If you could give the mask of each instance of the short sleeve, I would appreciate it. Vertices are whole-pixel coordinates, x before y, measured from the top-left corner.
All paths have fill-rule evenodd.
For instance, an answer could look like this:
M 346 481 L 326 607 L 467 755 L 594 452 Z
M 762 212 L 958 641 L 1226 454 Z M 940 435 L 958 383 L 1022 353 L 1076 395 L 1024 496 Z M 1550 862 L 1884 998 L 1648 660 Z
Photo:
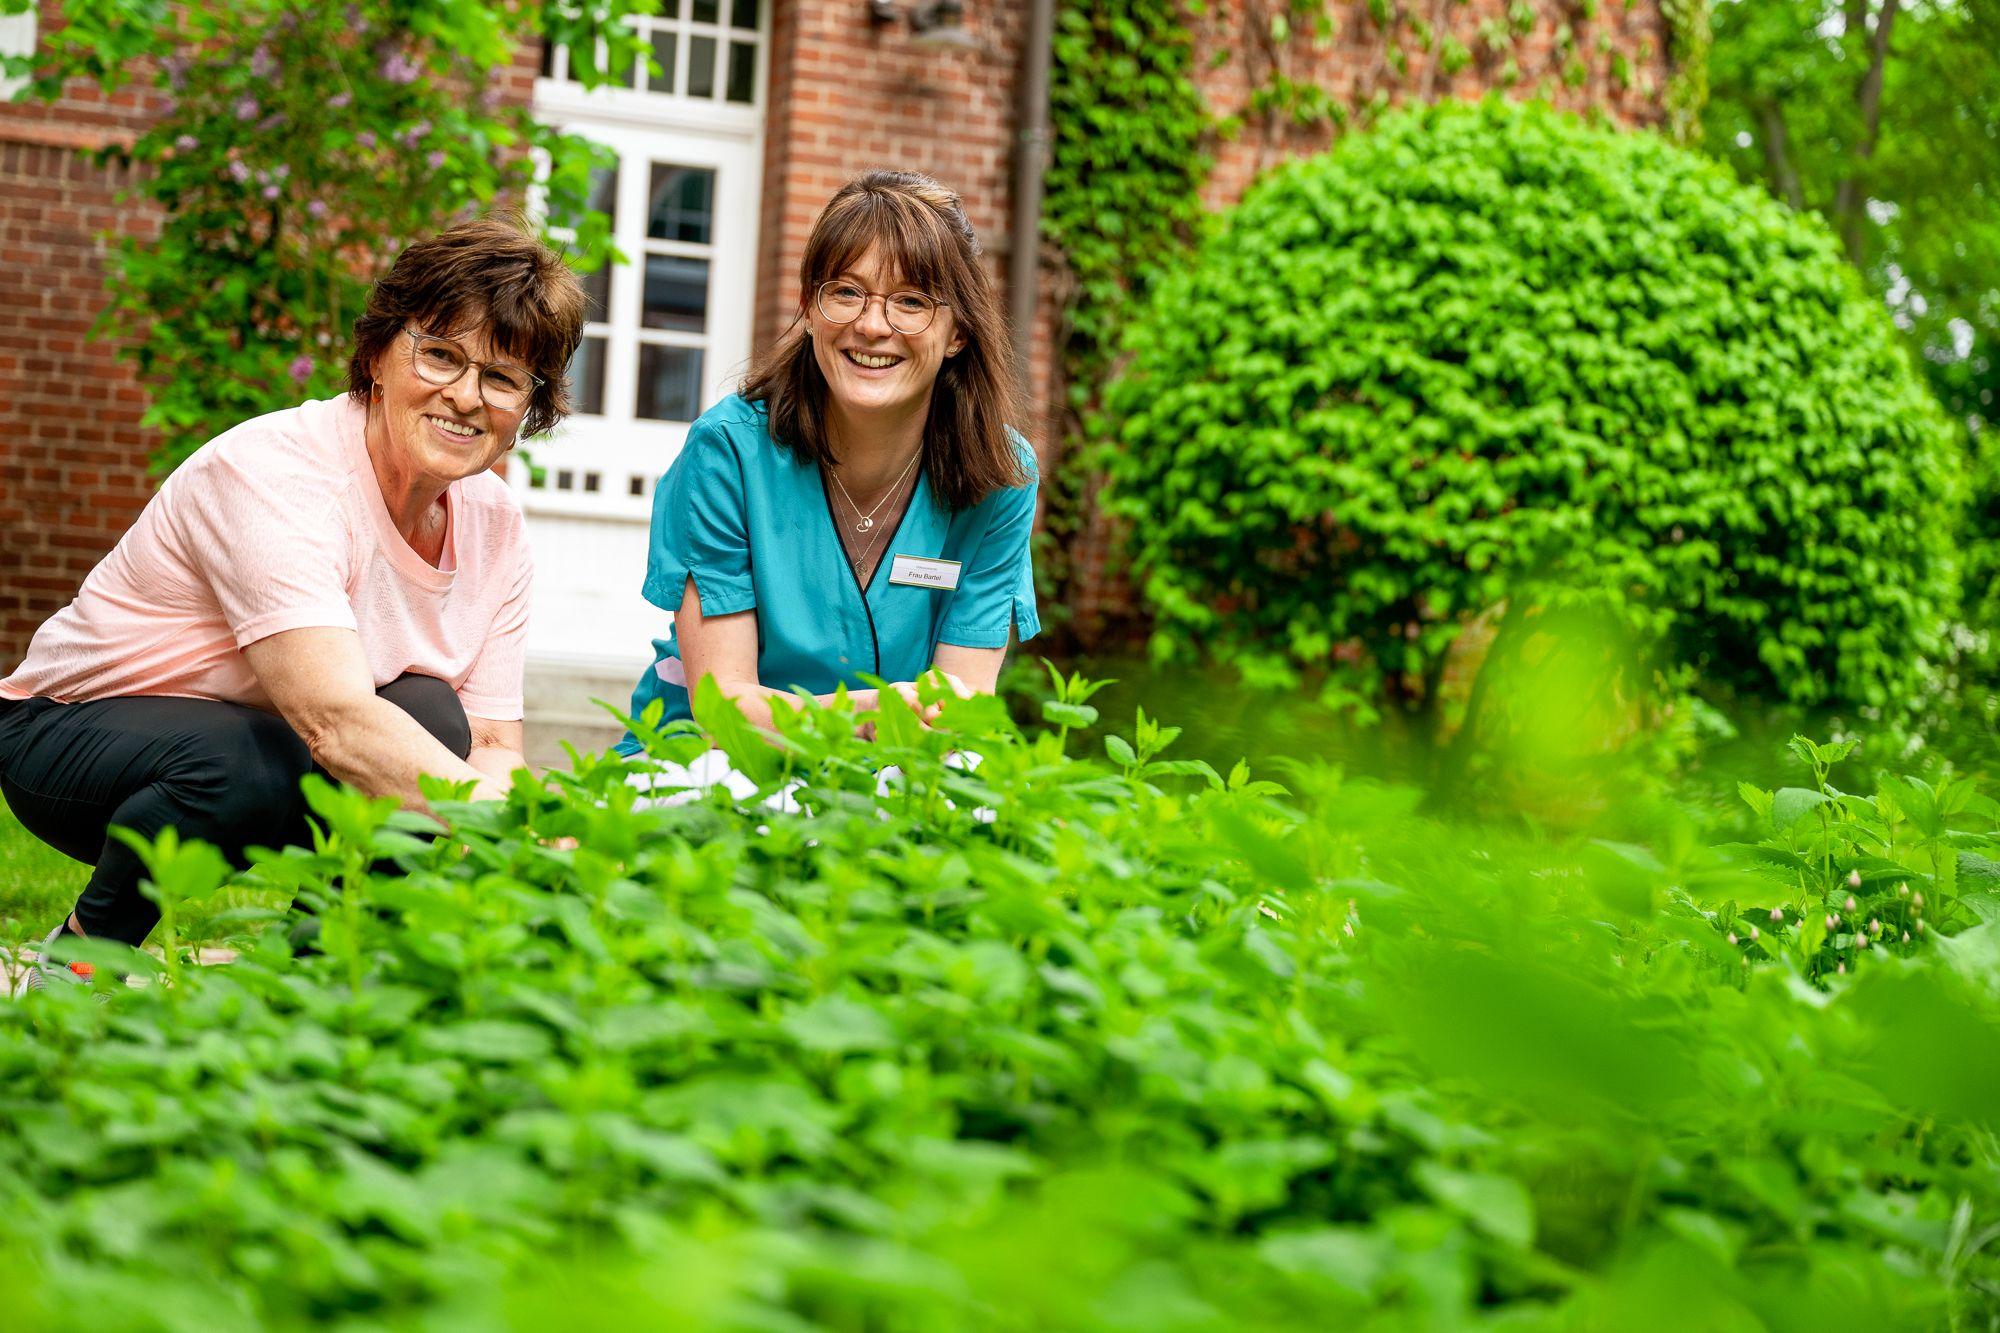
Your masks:
M 533 577 L 532 559 L 524 540 L 517 544 L 518 556 L 508 594 L 497 611 L 488 634 L 463 684 L 456 692 L 467 715 L 493 721 L 514 721 L 524 719 L 524 678 L 527 636 Z
M 1035 596 L 1031 544 L 1036 507 L 1037 484 L 1030 461 L 1030 479 L 1027 484 L 996 493 L 981 504 L 992 509 L 985 531 L 966 566 L 939 634 L 939 641 L 966 648 L 1006 648 L 1011 632 L 1020 642 L 1032 638 L 1040 629 Z
M 347 586 L 352 549 L 344 505 L 330 502 L 324 475 L 304 469 L 249 468 L 222 454 L 173 476 L 168 484 L 174 492 L 168 509 L 192 565 L 207 583 L 239 648 L 292 629 L 313 627 L 358 628 Z
M 748 522 L 742 464 L 723 429 L 712 422 L 696 421 L 681 452 L 657 489 L 652 516 L 647 570 L 642 591 L 648 602 L 670 612 L 679 610 L 687 578 L 693 578 L 703 616 L 725 615 L 754 608 L 756 599 L 751 576 Z

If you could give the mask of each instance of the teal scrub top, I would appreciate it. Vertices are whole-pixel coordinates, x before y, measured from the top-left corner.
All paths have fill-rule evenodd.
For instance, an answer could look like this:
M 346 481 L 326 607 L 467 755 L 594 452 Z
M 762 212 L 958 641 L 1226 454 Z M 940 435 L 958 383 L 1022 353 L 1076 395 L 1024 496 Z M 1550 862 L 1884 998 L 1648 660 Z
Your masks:
M 691 576 L 704 617 L 755 609 L 759 635 L 758 680 L 767 687 L 826 695 L 841 685 L 865 689 L 864 674 L 891 681 L 912 680 L 931 667 L 939 643 L 978 648 L 1006 647 L 1012 631 L 1024 642 L 1039 631 L 1030 548 L 1037 480 L 1033 454 L 1022 438 L 1010 432 L 1030 480 L 955 514 L 944 509 L 921 472 L 903 520 L 883 540 L 879 563 L 866 589 L 858 583 L 840 539 L 819 467 L 773 441 L 764 408 L 733 394 L 697 419 L 655 494 L 644 596 L 656 606 L 676 612 Z M 654 698 L 664 700 L 666 721 L 691 715 L 676 633 L 654 643 L 654 665 L 642 674 L 630 700 L 636 718 Z M 958 585 L 953 590 L 890 582 L 895 557 L 900 555 L 958 562 Z M 639 742 L 628 733 L 618 748 L 635 754 Z

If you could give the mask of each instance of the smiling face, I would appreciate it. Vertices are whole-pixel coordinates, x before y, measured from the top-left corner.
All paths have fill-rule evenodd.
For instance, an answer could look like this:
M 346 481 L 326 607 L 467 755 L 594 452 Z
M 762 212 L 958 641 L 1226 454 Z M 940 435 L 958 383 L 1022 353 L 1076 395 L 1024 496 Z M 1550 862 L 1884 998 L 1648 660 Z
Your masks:
M 815 357 L 836 409 L 850 416 L 899 415 L 925 409 L 943 362 L 965 347 L 950 308 L 940 306 L 928 328 L 917 334 L 902 334 L 890 325 L 886 301 L 869 297 L 860 316 L 847 325 L 830 321 L 819 311 L 815 290 L 804 293 L 804 304 Z M 884 260 L 880 246 L 872 246 L 833 277 L 860 290 L 888 295 L 917 289 Z
M 499 410 L 482 401 L 478 368 L 468 366 L 452 384 L 434 385 L 417 372 L 415 343 L 407 335 L 394 339 L 376 362 L 373 378 L 381 393 L 376 405 L 382 416 L 383 435 L 392 456 L 388 461 L 398 474 L 443 485 L 487 470 L 514 444 L 527 404 L 508 410 Z M 511 367 L 524 378 L 530 373 L 520 359 L 501 352 L 491 344 L 489 330 L 483 324 L 452 334 L 450 339 L 476 363 Z

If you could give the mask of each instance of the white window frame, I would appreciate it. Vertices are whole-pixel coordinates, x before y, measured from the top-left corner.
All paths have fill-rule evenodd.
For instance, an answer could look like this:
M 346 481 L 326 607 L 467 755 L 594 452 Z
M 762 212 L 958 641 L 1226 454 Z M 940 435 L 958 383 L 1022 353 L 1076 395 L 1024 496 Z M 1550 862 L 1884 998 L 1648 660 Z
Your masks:
M 17 15 L 0 16 L 0 55 L 31 55 L 37 46 L 37 14 L 33 9 Z M 26 79 L 0 77 L 0 101 L 10 101 L 26 83 Z M 759 88 L 759 104 L 761 105 L 761 82 Z M 763 0 L 768 5 L 776 0 Z
M 698 410 L 704 410 L 734 389 L 747 365 L 756 307 L 757 246 L 744 241 L 759 232 L 764 155 L 763 104 L 768 74 L 770 9 L 778 0 L 762 0 L 766 28 L 758 34 L 755 103 L 746 106 L 719 99 L 727 64 L 719 65 L 716 100 L 617 87 L 587 91 L 565 79 L 537 78 L 534 107 L 538 120 L 601 144 L 617 153 L 619 166 L 613 242 L 628 261 L 612 269 L 606 322 L 586 327 L 605 339 L 604 414 L 574 414 L 546 439 L 526 446 L 536 467 L 547 469 L 544 487 L 530 487 L 527 468 L 509 469 L 527 512 L 593 518 L 648 519 L 656 482 L 677 455 L 690 424 L 635 417 L 638 344 L 642 342 L 705 344 Z M 653 161 L 708 169 L 716 172 L 707 328 L 700 336 L 653 329 L 640 336 L 648 194 Z M 577 489 L 556 490 L 555 473 L 570 466 Z M 600 490 L 582 491 L 583 473 L 600 472 Z M 632 476 L 644 477 L 641 495 L 628 492 Z M 662 252 L 676 247 L 654 242 Z

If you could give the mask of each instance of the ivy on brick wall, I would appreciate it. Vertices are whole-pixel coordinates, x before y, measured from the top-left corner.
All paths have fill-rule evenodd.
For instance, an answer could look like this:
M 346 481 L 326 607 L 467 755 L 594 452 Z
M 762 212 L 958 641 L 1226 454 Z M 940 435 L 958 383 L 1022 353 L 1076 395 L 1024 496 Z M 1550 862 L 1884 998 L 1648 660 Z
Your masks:
M 1059 353 L 1064 382 L 1068 388 L 1063 464 L 1046 484 L 1050 497 L 1037 562 L 1046 589 L 1063 589 L 1072 577 L 1071 558 L 1092 466 L 1082 441 L 1102 437 L 1093 427 L 1098 387 L 1106 378 L 1122 327 L 1159 273 L 1184 255 L 1204 222 L 1199 192 L 1212 164 L 1205 146 L 1213 121 L 1195 82 L 1195 44 L 1180 0 L 1063 0 L 1057 11 L 1051 84 L 1051 158 L 1045 182 L 1043 235 L 1065 255 L 1068 280 Z
M 603 262 L 609 250 L 606 220 L 585 210 L 593 146 L 547 127 L 503 96 L 502 81 L 521 46 L 539 35 L 606 58 L 575 62 L 586 85 L 644 55 L 626 18 L 653 0 L 587 0 L 550 8 L 501 0 L 357 0 L 341 5 L 279 0 L 234 0 L 229 4 L 165 4 L 158 0 L 67 0 L 34 55 L 4 61 L 4 73 L 32 77 L 23 95 L 52 100 L 76 79 L 110 90 L 148 84 L 158 116 L 129 148 L 112 149 L 138 166 L 133 195 L 156 206 L 162 219 L 157 240 L 115 242 L 107 269 L 110 301 L 98 329 L 119 340 L 151 390 L 146 425 L 160 432 L 154 470 L 164 473 L 206 440 L 246 418 L 343 389 L 351 328 L 369 285 L 404 243 L 498 202 L 523 199 L 541 167 L 550 217 L 566 222 L 565 238 L 582 268 Z M 0 12 L 20 12 L 30 0 L 0 0 Z

